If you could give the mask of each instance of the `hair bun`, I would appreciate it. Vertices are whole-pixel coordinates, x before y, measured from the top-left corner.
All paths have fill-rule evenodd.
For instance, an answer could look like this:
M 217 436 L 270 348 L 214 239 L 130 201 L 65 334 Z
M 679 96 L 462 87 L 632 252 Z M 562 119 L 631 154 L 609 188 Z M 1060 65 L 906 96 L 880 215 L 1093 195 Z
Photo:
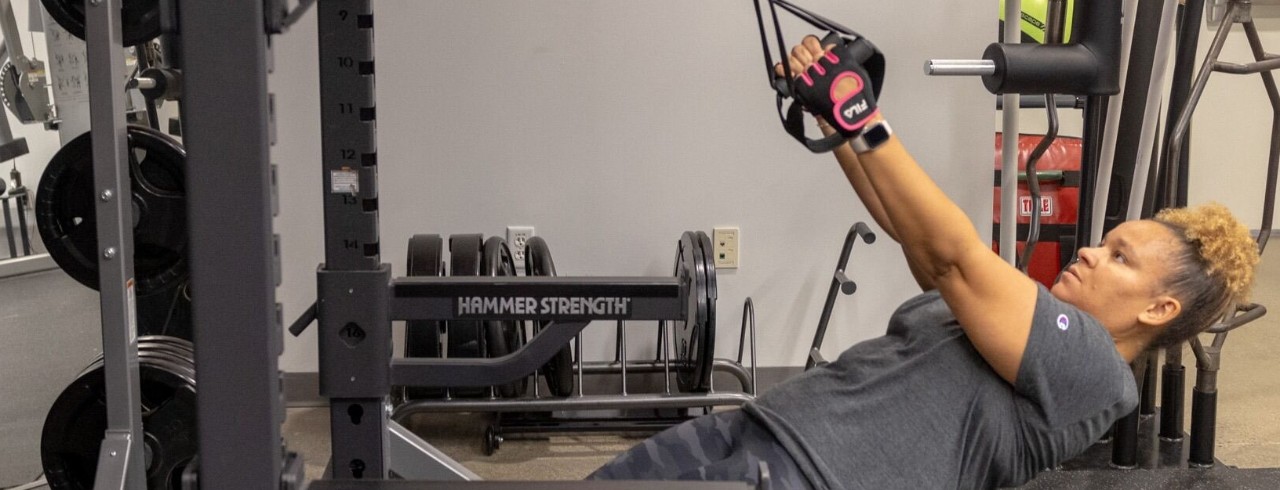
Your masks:
M 1155 220 L 1176 226 L 1181 229 L 1189 242 L 1205 262 L 1207 273 L 1221 281 L 1236 303 L 1247 302 L 1254 279 L 1255 269 L 1260 260 L 1259 250 L 1247 227 L 1238 221 L 1223 204 L 1212 202 L 1193 207 L 1161 210 Z

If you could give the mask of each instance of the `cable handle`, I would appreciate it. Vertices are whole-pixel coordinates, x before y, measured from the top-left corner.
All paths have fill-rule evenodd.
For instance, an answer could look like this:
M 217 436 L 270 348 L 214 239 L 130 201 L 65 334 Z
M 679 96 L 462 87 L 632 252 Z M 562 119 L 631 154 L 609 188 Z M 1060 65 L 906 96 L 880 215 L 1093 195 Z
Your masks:
M 828 152 L 846 143 L 849 137 L 838 132 L 821 138 L 810 138 L 805 134 L 804 111 L 800 104 L 793 102 L 784 110 L 785 100 L 794 98 L 796 91 L 794 84 L 796 75 L 787 62 L 786 42 L 782 33 L 778 15 L 779 7 L 816 28 L 827 33 L 820 41 L 823 46 L 834 45 L 833 51 L 839 51 L 840 56 L 847 56 L 859 63 L 866 71 L 871 80 L 873 96 L 878 99 L 882 87 L 885 68 L 884 56 L 872 43 L 855 31 L 824 17 L 783 0 L 767 0 L 774 30 L 773 36 L 777 46 L 782 69 L 781 76 L 776 71 L 770 48 L 769 35 L 766 28 L 761 0 L 754 1 L 768 82 L 776 94 L 776 108 L 784 129 L 811 152 L 818 153 Z

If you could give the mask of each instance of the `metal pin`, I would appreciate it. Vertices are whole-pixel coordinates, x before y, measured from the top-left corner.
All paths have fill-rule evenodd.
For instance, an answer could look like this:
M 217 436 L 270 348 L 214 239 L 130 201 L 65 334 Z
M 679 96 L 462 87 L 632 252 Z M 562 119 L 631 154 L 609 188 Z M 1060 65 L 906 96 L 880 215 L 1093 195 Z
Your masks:
M 117 254 L 117 250 L 113 247 L 107 247 L 103 252 L 103 257 L 108 260 L 114 259 Z
M 148 77 L 137 77 L 135 81 L 137 88 L 142 89 L 152 89 L 157 87 L 157 83 L 156 79 Z
M 109 202 L 113 199 L 114 195 L 113 191 L 111 189 L 107 189 L 102 191 L 100 195 L 100 199 L 105 202 Z
M 996 66 L 994 61 L 982 59 L 984 60 L 927 60 L 924 66 L 924 74 L 932 76 L 990 76 L 996 74 Z

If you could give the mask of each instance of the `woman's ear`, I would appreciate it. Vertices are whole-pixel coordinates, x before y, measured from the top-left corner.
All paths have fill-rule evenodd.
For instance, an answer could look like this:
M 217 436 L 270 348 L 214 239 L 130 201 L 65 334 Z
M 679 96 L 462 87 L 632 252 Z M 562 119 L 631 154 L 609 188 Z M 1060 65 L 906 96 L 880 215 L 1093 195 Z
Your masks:
M 1154 326 L 1163 326 L 1178 316 L 1181 312 L 1181 304 L 1177 299 L 1167 295 L 1163 295 L 1157 297 L 1139 316 L 1139 321 L 1144 324 Z

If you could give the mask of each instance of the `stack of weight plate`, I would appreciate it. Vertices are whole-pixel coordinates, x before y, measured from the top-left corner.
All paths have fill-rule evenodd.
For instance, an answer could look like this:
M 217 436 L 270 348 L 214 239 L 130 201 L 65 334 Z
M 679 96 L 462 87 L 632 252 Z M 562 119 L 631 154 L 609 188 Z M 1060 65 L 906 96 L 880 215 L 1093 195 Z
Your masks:
M 148 489 L 180 489 L 182 472 L 194 457 L 197 449 L 195 366 L 192 344 L 186 340 L 163 336 L 139 337 L 138 352 L 144 459 Z M 41 439 L 41 458 L 47 481 L 52 489 L 92 489 L 94 481 L 101 443 L 107 426 L 107 395 L 102 358 L 98 357 L 57 398 L 46 417 Z

